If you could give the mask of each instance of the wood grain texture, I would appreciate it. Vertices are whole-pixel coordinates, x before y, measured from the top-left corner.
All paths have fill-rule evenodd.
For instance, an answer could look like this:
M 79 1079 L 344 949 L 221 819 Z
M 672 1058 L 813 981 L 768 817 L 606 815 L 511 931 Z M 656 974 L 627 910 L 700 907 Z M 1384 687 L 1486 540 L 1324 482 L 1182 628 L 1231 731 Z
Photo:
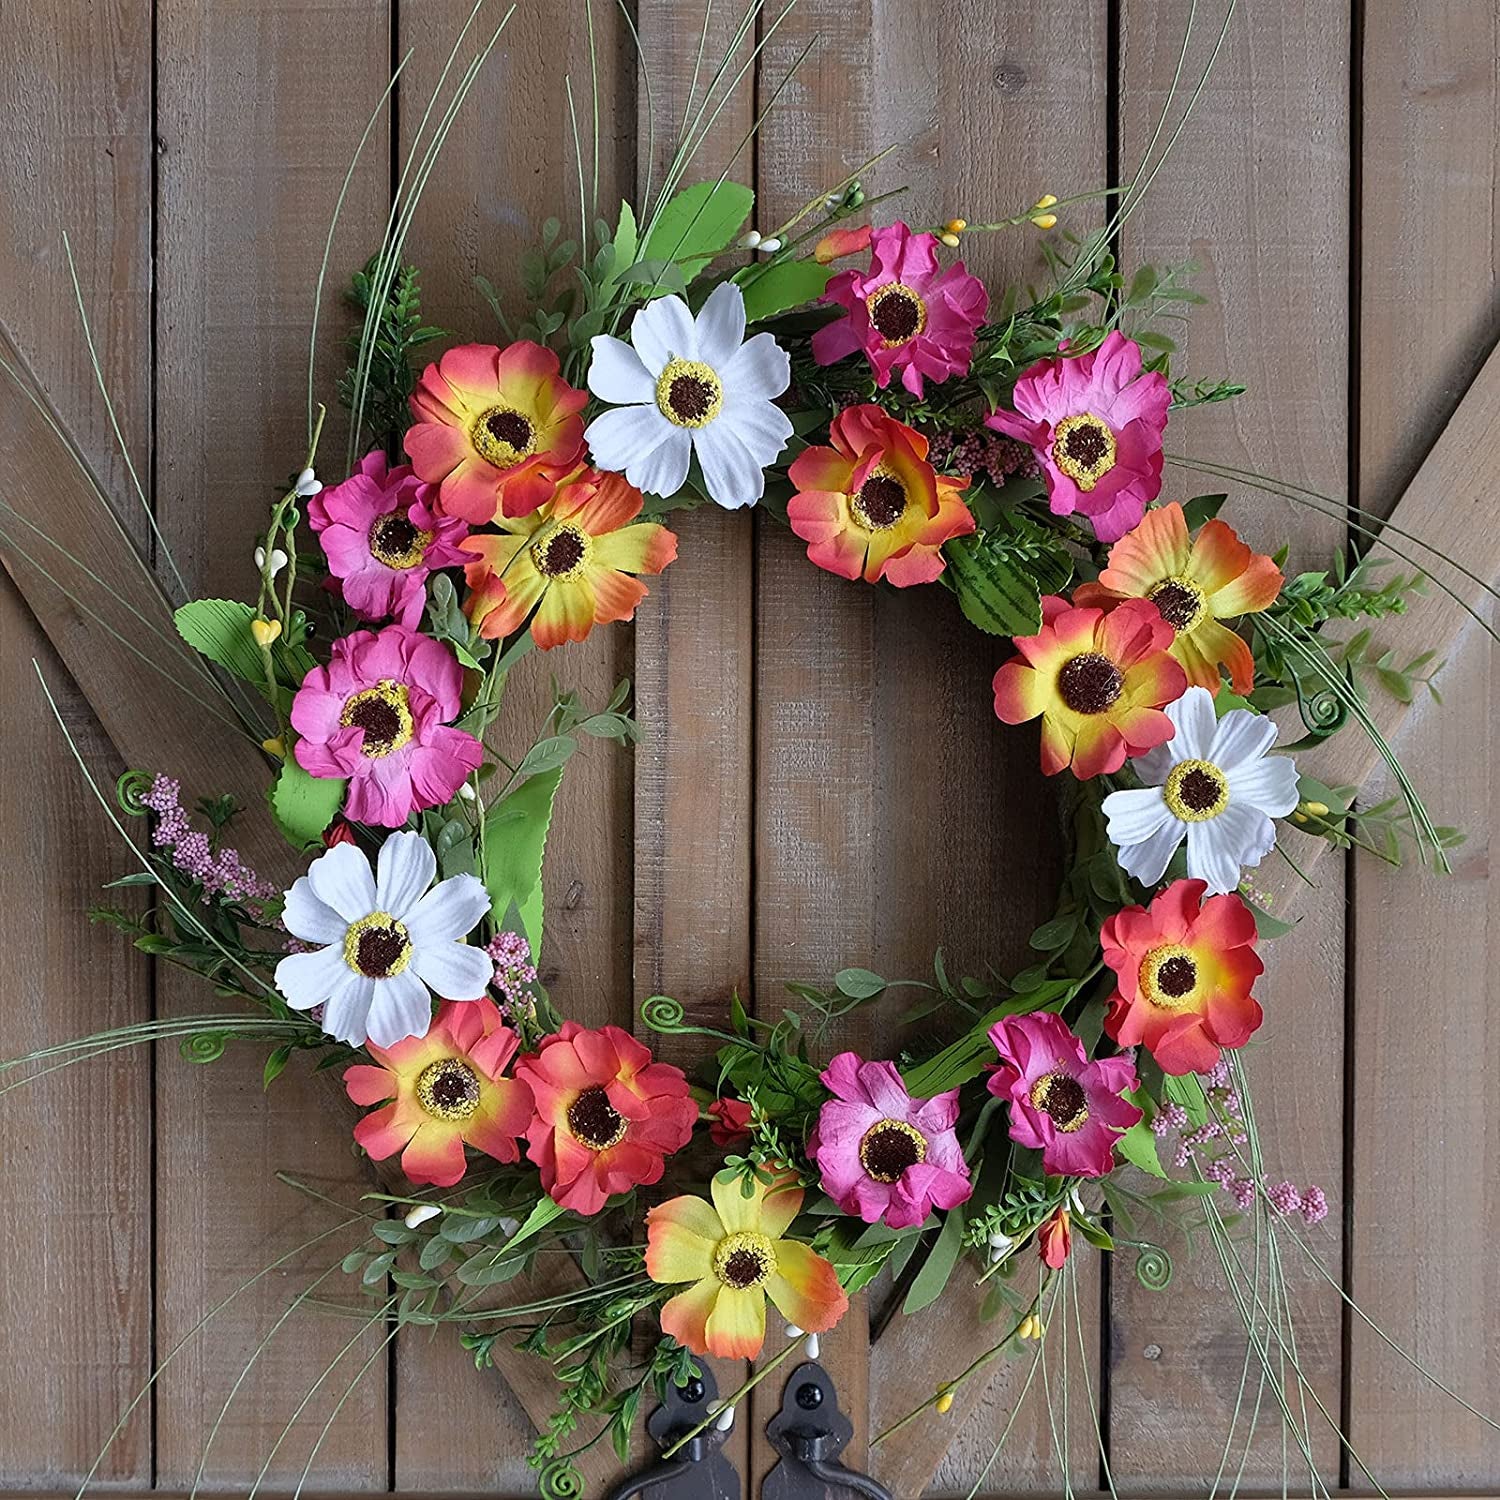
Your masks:
M 1439 679 L 1445 706 L 1422 704 L 1394 742 L 1438 820 L 1467 830 L 1448 879 L 1361 861 L 1353 887 L 1355 979 L 1351 1294 L 1370 1317 L 1415 1358 L 1484 1411 L 1500 1389 L 1500 1310 L 1481 1270 L 1500 1227 L 1500 1194 L 1493 1167 L 1500 1144 L 1485 1085 L 1500 1062 L 1500 1030 L 1493 1021 L 1498 897 L 1488 877 L 1500 803 L 1500 760 L 1493 749 L 1496 655 L 1491 638 L 1448 605 L 1447 625 L 1464 624 Z M 1434 6 L 1400 3 L 1369 8 L 1363 38 L 1364 115 L 1358 500 L 1384 515 L 1500 333 L 1495 206 L 1497 78 L 1500 24 L 1493 6 L 1472 1 Z M 1500 1468 L 1500 1439 L 1428 1384 L 1355 1317 L 1350 1326 L 1351 1438 L 1357 1452 L 1386 1485 L 1486 1484 Z M 1496 558 L 1477 562 L 1471 528 L 1461 520 L 1438 535 L 1410 526 L 1493 582 Z M 1442 1024 L 1412 1026 L 1404 1017 L 1407 996 L 1440 996 Z M 1397 621 L 1403 658 L 1437 645 Z M 1389 1105 L 1394 1096 L 1421 1099 L 1418 1117 L 1401 1121 Z M 1382 776 L 1366 789 L 1367 803 L 1394 792 Z
M 389 20 L 385 6 L 350 1 L 313 7 L 248 0 L 213 7 L 168 0 L 158 6 L 158 516 L 192 588 L 238 595 L 253 583 L 251 551 L 271 499 L 304 459 L 307 336 L 327 219 L 368 113 L 388 76 Z M 261 1085 L 261 1057 L 248 1048 L 200 1070 L 165 1055 L 159 1101 L 158 1346 L 170 1350 L 212 1304 L 272 1260 L 333 1223 L 329 1211 L 275 1182 L 277 1168 L 303 1173 L 337 1196 L 353 1200 L 367 1182 L 349 1143 L 348 1122 L 302 1068 L 291 1067 L 268 1095 Z M 356 1325 L 301 1310 L 261 1356 L 229 1410 L 204 1470 L 210 1484 L 243 1484 L 259 1472 L 287 1422 L 293 1425 L 270 1467 L 268 1483 L 293 1487 L 313 1454 L 321 1485 L 381 1489 L 386 1483 L 386 1356 L 371 1333 L 337 1361 Z M 163 1485 L 192 1485 L 212 1426 L 243 1367 L 294 1295 L 342 1253 L 342 1243 L 323 1244 L 256 1286 L 196 1338 L 158 1385 L 158 1475 Z M 352 240 L 370 243 L 383 221 L 388 178 L 380 163 L 352 189 L 343 220 Z M 163 1009 L 203 1013 L 215 1004 L 197 980 L 162 975 Z M 260 786 L 236 782 L 224 774 L 185 792 L 233 791 L 258 808 Z M 341 362 L 336 339 L 327 339 L 317 377 L 326 401 Z M 323 456 L 325 472 L 338 469 L 339 422 L 333 421 Z M 330 1368 L 300 1416 L 296 1408 Z M 252 812 L 245 829 L 270 821 Z
M 1175 369 L 1194 378 L 1232 370 L 1251 390 L 1228 406 L 1189 411 L 1169 426 L 1167 447 L 1337 491 L 1345 474 L 1348 346 L 1349 15 L 1347 6 L 1240 7 L 1208 89 L 1168 164 L 1123 235 L 1125 264 L 1194 261 L 1203 269 L 1193 282 L 1211 304 L 1197 309 Z M 1239 1387 L 1245 1337 L 1210 1255 L 1189 1258 L 1178 1249 L 1173 1284 L 1164 1295 L 1140 1287 L 1124 1260 L 1114 1267 L 1111 1302 L 1112 1465 L 1118 1484 L 1173 1483 L 1195 1493 L 1218 1468 Z M 1298 931 L 1267 949 L 1267 972 L 1256 987 L 1268 1014 L 1266 1034 L 1245 1054 L 1273 1176 L 1324 1186 L 1338 1224 L 1343 1105 L 1338 1080 L 1343 1047 L 1342 870 L 1326 861 Z M 1188 17 L 1187 4 L 1151 5 L 1125 2 L 1121 14 L 1122 177 L 1134 170 L 1162 108 Z M 1226 518 L 1263 551 L 1290 542 L 1292 567 L 1324 565 L 1343 539 L 1340 525 L 1232 485 Z M 1341 1358 L 1339 1309 L 1305 1265 L 1288 1265 L 1301 1359 L 1324 1403 L 1337 1410 Z M 1280 1483 L 1283 1467 L 1281 1422 L 1263 1415 L 1245 1473 L 1263 1484 Z M 1200 74 L 1224 10 L 1200 7 L 1200 32 L 1187 54 L 1187 86 Z M 1164 496 L 1177 498 L 1225 487 L 1169 467 Z M 1313 1445 L 1328 1481 L 1338 1474 L 1337 1439 L 1322 1428 Z M 1314 1236 L 1323 1263 L 1337 1274 L 1340 1250 L 1335 1227 Z

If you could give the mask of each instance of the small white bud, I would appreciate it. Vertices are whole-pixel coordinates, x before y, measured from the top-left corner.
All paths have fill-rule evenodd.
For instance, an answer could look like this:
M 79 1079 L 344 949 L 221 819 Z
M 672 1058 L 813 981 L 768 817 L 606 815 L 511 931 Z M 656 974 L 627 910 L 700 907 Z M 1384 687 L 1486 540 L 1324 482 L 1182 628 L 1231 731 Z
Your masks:
M 323 488 L 322 483 L 318 481 L 312 468 L 308 467 L 299 473 L 294 486 L 296 494 L 300 497 L 306 498 L 318 494 Z
M 468 782 L 463 782 L 458 789 L 458 794 L 462 799 L 472 802 L 476 800 L 477 794 L 472 784 Z
M 737 243 L 739 249 L 752 250 L 761 245 L 762 238 L 758 230 L 751 229 L 741 236 Z
M 816 1334 L 812 1334 L 806 1339 L 805 1350 L 810 1359 L 816 1360 L 819 1356 L 820 1350 L 820 1337 Z
M 443 1210 L 437 1205 L 428 1203 L 414 1206 L 408 1211 L 404 1218 L 404 1223 L 407 1228 L 414 1229 L 440 1215 Z
M 781 238 L 775 236 L 762 240 L 756 248 L 762 253 L 771 254 L 779 250 L 782 246 Z
M 785 1327 L 784 1332 L 786 1338 L 791 1339 L 795 1339 L 801 1336 L 803 1332 L 801 1328 L 792 1323 L 788 1323 Z
M 714 1424 L 717 1431 L 726 1432 L 732 1428 L 735 1417 L 735 1409 L 734 1405 L 727 1405 L 717 1416 Z
M 253 555 L 254 563 L 258 570 L 264 567 L 266 554 L 263 546 L 256 545 Z
M 498 1221 L 497 1227 L 506 1238 L 513 1236 L 520 1227 L 519 1219 L 503 1216 Z

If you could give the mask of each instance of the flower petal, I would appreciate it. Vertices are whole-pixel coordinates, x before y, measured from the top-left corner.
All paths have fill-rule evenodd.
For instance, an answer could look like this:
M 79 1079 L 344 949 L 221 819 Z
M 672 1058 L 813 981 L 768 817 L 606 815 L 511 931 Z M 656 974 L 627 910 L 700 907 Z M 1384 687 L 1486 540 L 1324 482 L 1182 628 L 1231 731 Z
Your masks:
M 317 897 L 307 876 L 301 876 L 286 894 L 282 919 L 288 932 L 305 942 L 321 944 L 342 944 L 349 923 L 336 911 Z
M 276 984 L 289 1005 L 296 1010 L 306 1010 L 327 1002 L 351 971 L 345 961 L 342 946 L 336 944 L 308 953 L 291 954 L 279 960 L 275 973 Z
M 695 1281 L 712 1274 L 713 1247 L 724 1234 L 718 1216 L 704 1199 L 683 1195 L 653 1208 L 647 1214 L 647 1237 L 646 1268 L 652 1280 L 661 1284 Z
M 1299 799 L 1298 779 L 1295 763 L 1287 757 L 1271 756 L 1250 766 L 1240 765 L 1227 773 L 1231 801 L 1247 804 L 1272 817 L 1283 817 L 1294 811 Z
M 606 411 L 589 424 L 585 432 L 585 439 L 595 463 L 602 469 L 623 473 L 647 460 L 677 430 L 652 403 L 621 407 Z
M 714 1310 L 722 1286 L 715 1277 L 709 1276 L 668 1300 L 661 1309 L 660 1322 L 663 1331 L 695 1354 L 702 1355 L 708 1353 L 707 1321 Z
M 466 937 L 489 909 L 490 898 L 482 882 L 472 875 L 461 874 L 440 882 L 409 910 L 403 919 L 412 942 L 417 948 L 432 947 Z
M 391 1047 L 408 1037 L 421 1037 L 427 1033 L 432 1019 L 432 997 L 427 987 L 413 970 L 409 967 L 398 974 L 374 981 L 374 990 L 366 1024 L 368 1040 L 383 1048 Z
M 375 896 L 377 909 L 385 911 L 399 919 L 404 917 L 415 905 L 431 883 L 437 868 L 436 855 L 424 837 L 415 831 L 397 832 L 386 839 L 379 849 Z
M 1262 758 L 1277 741 L 1276 724 L 1267 716 L 1243 709 L 1232 709 L 1218 723 L 1210 749 L 1203 755 L 1227 773 Z
M 722 416 L 718 421 L 698 431 L 693 438 L 710 498 L 722 508 L 736 509 L 755 504 L 764 493 L 764 470 Z
M 770 333 L 762 332 L 755 335 L 741 346 L 718 370 L 727 392 L 736 397 L 769 399 L 782 395 L 790 385 L 790 358 Z
M 459 942 L 446 942 L 428 946 L 418 946 L 412 957 L 410 967 L 441 998 L 458 1001 L 473 1001 L 482 997 L 494 972 L 494 963 L 482 949 Z
M 647 403 L 654 399 L 655 379 L 645 367 L 637 351 L 621 340 L 605 334 L 591 339 L 592 358 L 588 374 L 589 389 L 601 399 L 616 405 Z
M 758 1355 L 764 1342 L 765 1328 L 765 1295 L 761 1289 L 741 1290 L 721 1285 L 705 1328 L 708 1353 L 725 1358 L 751 1359 Z
M 825 1332 L 836 1324 L 848 1308 L 848 1299 L 832 1264 L 801 1242 L 783 1240 L 776 1243 L 777 1269 L 766 1284 L 766 1293 L 788 1321 L 808 1332 Z
M 692 315 L 683 299 L 673 294 L 655 299 L 635 315 L 630 332 L 631 343 L 645 367 L 653 377 L 659 376 L 667 364 L 674 358 L 695 360 L 699 357 L 697 335 Z
M 1179 699 L 1166 710 L 1177 731 L 1169 743 L 1173 763 L 1192 758 L 1200 758 L 1216 762 L 1213 752 L 1219 722 L 1215 712 L 1213 695 L 1200 686 L 1188 687 Z
M 314 860 L 306 874 L 315 896 L 349 922 L 359 920 L 375 910 L 375 883 L 367 856 L 353 844 L 338 844 Z
M 734 282 L 726 280 L 720 283 L 706 299 L 695 320 L 697 358 L 716 371 L 720 370 L 739 349 L 744 339 L 746 318 L 743 293 Z

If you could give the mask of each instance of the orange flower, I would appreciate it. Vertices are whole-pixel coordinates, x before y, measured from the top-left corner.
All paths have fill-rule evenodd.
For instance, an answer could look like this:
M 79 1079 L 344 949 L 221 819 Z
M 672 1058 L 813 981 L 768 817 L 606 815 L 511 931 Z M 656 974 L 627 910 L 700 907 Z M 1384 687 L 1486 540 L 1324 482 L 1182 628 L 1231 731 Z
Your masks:
M 648 589 L 631 574 L 659 574 L 676 556 L 677 536 L 658 523 L 631 524 L 643 505 L 641 493 L 618 474 L 587 470 L 564 484 L 552 502 L 524 516 L 499 518 L 504 535 L 470 535 L 459 546 L 476 557 L 464 570 L 471 594 L 464 608 L 485 639 L 499 639 L 521 628 L 530 616 L 535 643 L 543 649 L 586 638 L 595 624 L 629 620 Z
M 646 1273 L 658 1284 L 693 1283 L 666 1302 L 661 1313 L 662 1330 L 695 1354 L 754 1359 L 764 1342 L 766 1297 L 788 1321 L 810 1333 L 832 1329 L 849 1304 L 833 1265 L 802 1242 L 782 1238 L 802 1206 L 803 1191 L 787 1184 L 766 1184 L 754 1177 L 748 1196 L 738 1173 L 721 1171 L 711 1182 L 712 1201 L 682 1195 L 651 1209 L 647 1215 Z
M 1167 653 L 1173 633 L 1155 606 L 1144 600 L 1128 600 L 1108 614 L 1097 608 L 1079 608 L 1057 595 L 1042 600 L 1044 623 L 1039 634 L 1014 640 L 1019 654 L 1000 667 L 993 680 L 995 712 L 1004 723 L 1017 724 L 1042 716 L 1042 768 L 1050 776 L 1070 766 L 1079 780 L 1117 771 L 1128 756 L 1137 756 L 1173 738 L 1173 723 L 1161 709 L 1184 694 L 1187 685 L 1182 667 Z
M 898 587 L 934 581 L 944 570 L 943 543 L 974 531 L 976 522 L 960 496 L 968 478 L 940 476 L 926 460 L 928 440 L 872 404 L 846 408 L 830 424 L 831 447 L 808 447 L 787 471 L 797 491 L 787 506 L 791 529 L 810 544 L 807 557 L 815 564 L 842 577 L 874 583 L 883 577 Z
M 1182 505 L 1175 502 L 1148 511 L 1140 523 L 1112 546 L 1097 584 L 1082 584 L 1074 591 L 1074 604 L 1108 609 L 1124 598 L 1145 598 L 1155 603 L 1175 633 L 1170 652 L 1182 664 L 1190 684 L 1204 687 L 1216 695 L 1222 683 L 1221 667 L 1228 670 L 1233 691 L 1243 696 L 1254 686 L 1254 662 L 1249 644 L 1221 620 L 1267 609 L 1279 595 L 1284 577 L 1272 558 L 1252 551 L 1225 522 L 1213 518 L 1190 540 Z
M 525 516 L 552 498 L 559 481 L 576 466 L 583 454 L 582 409 L 588 398 L 561 378 L 558 355 L 536 343 L 518 342 L 503 348 L 475 344 L 453 348 L 425 370 L 410 403 L 416 421 L 405 436 L 405 448 L 419 479 L 440 485 L 438 510 L 480 526 L 502 516 Z
M 1042 1260 L 1051 1269 L 1060 1269 L 1066 1261 L 1071 1250 L 1071 1227 L 1069 1210 L 1060 1206 L 1038 1229 L 1038 1245 Z

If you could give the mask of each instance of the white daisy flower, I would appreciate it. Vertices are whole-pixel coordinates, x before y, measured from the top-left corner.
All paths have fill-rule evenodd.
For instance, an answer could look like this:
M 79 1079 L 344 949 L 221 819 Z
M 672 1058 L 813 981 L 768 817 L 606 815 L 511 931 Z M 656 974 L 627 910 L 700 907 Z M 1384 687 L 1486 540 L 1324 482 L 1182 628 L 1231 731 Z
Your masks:
M 366 855 L 353 844 L 338 844 L 319 857 L 286 894 L 282 922 L 293 937 L 319 946 L 315 951 L 288 955 L 276 966 L 276 983 L 292 1009 L 307 1010 L 323 1004 L 322 1030 L 356 1047 L 367 1040 L 386 1048 L 409 1036 L 425 1036 L 430 1024 L 433 991 L 441 998 L 462 1001 L 481 998 L 493 973 L 493 963 L 483 950 L 463 941 L 491 905 L 483 883 L 467 873 L 440 882 L 429 890 L 437 868 L 435 853 L 420 834 L 409 831 L 392 834 L 381 846 L 375 873 Z
M 631 344 L 607 335 L 595 336 L 588 383 L 592 393 L 617 407 L 598 416 L 584 433 L 597 466 L 622 473 L 640 490 L 667 498 L 678 493 L 686 478 L 692 453 L 696 451 L 710 497 L 723 508 L 734 509 L 754 504 L 764 495 L 764 469 L 780 454 L 794 428 L 772 401 L 790 386 L 790 360 L 768 332 L 745 340 L 744 296 L 734 283 L 725 281 L 715 288 L 694 320 L 682 298 L 664 295 L 637 312 L 630 331 Z
M 1173 739 L 1130 762 L 1145 787 L 1113 792 L 1102 801 L 1110 840 L 1118 847 L 1120 867 L 1148 887 L 1160 882 L 1175 851 L 1186 836 L 1188 877 L 1206 881 L 1211 894 L 1229 893 L 1238 887 L 1242 867 L 1257 865 L 1276 843 L 1273 819 L 1292 813 L 1299 799 L 1295 762 L 1285 757 L 1267 758 L 1278 732 L 1268 717 L 1238 708 L 1216 717 L 1213 697 L 1205 688 L 1194 686 L 1164 710 L 1176 728 Z

